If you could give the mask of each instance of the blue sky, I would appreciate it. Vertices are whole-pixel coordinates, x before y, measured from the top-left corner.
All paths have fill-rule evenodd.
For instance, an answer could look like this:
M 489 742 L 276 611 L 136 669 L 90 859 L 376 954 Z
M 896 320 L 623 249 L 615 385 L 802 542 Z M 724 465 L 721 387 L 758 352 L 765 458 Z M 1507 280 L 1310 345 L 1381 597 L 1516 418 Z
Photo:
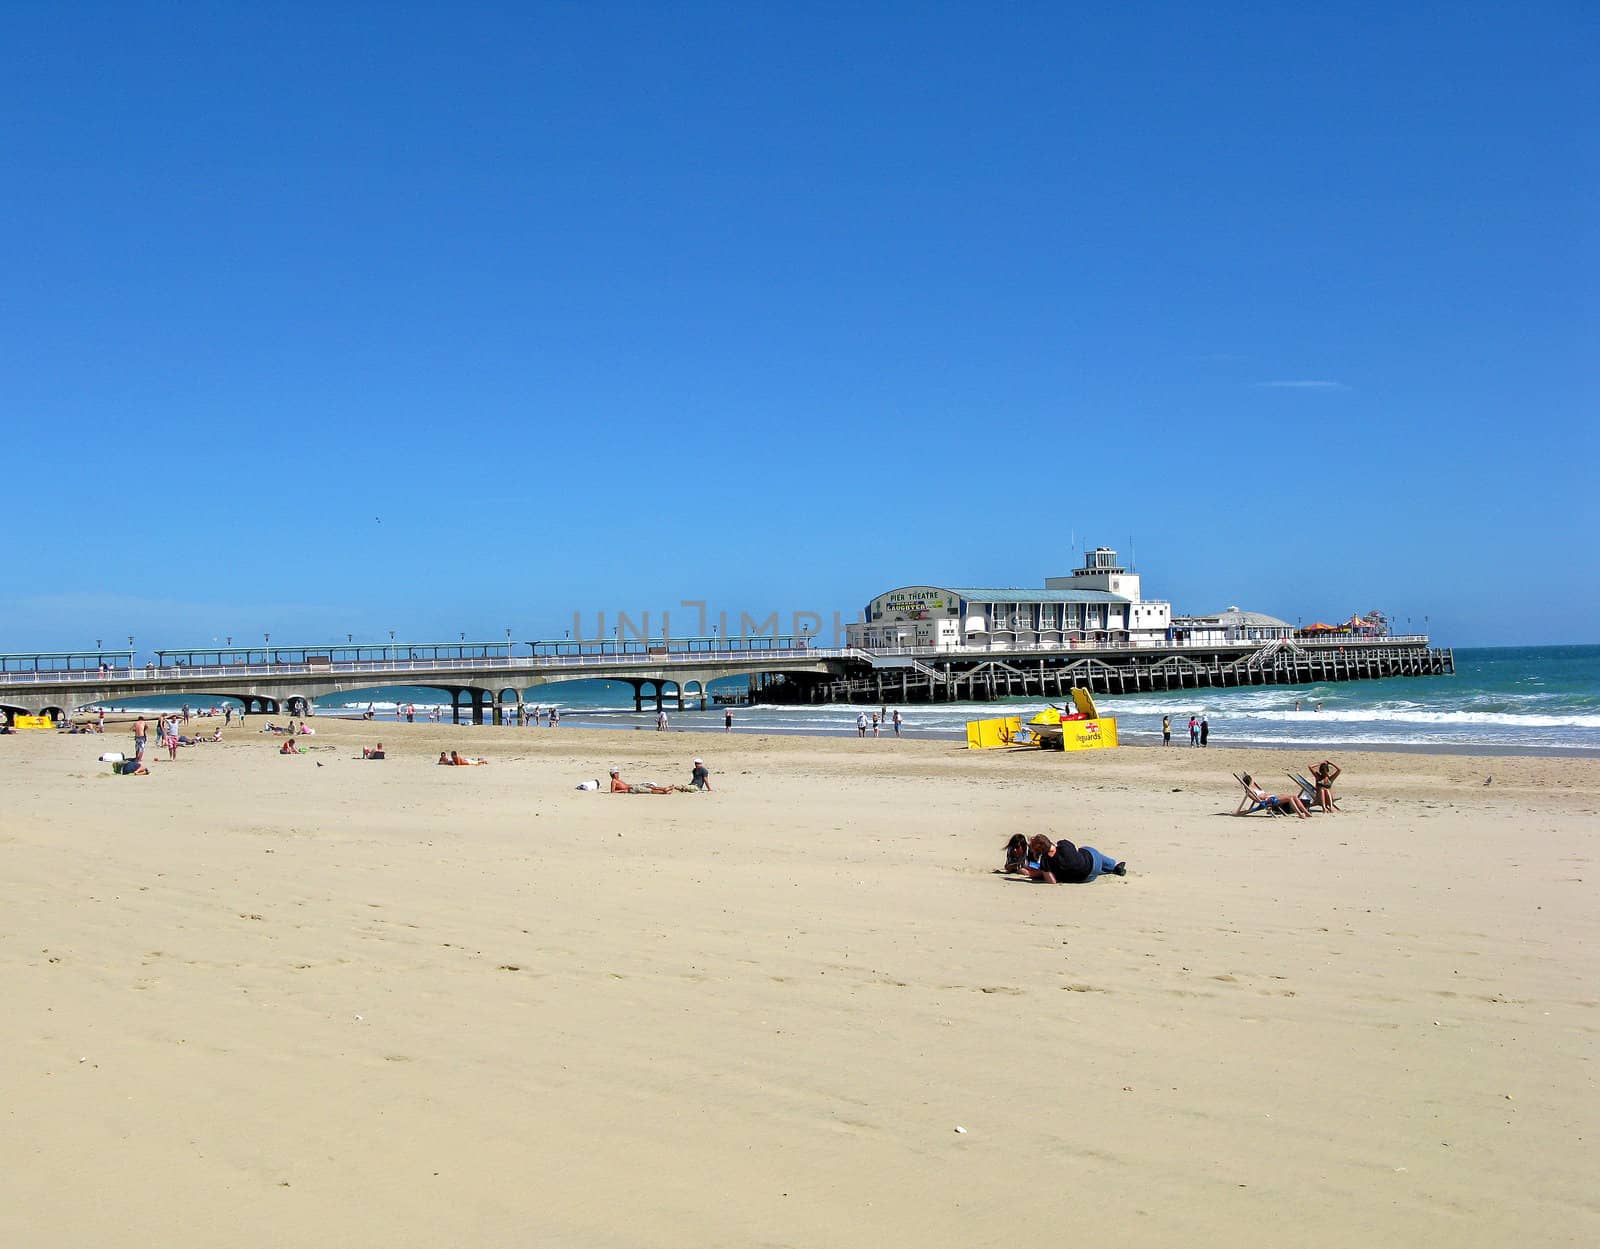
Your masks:
M 1459 646 L 1600 639 L 1597 480 L 1597 10 L 1587 5 L 1406 6 L 1006 5 L 6 5 L 0 113 L 0 385 L 13 513 L 0 600 L 0 650 L 76 647 L 131 633 L 145 646 L 237 638 L 559 636 L 574 618 L 708 601 L 714 611 L 851 613 L 876 592 L 911 582 L 1033 585 L 1080 562 L 1072 541 L 1135 548 L 1147 591 L 1194 613 L 1236 604 L 1308 621 L 1380 607 Z

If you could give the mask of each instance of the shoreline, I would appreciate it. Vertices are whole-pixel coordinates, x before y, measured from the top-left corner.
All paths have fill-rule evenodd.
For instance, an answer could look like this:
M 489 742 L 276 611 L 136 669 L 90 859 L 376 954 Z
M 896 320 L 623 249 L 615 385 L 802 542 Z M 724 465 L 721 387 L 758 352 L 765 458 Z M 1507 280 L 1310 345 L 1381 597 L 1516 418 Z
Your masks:
M 1585 746 L 1527 745 L 1503 743 L 1412 743 L 1331 741 L 1288 744 L 1261 739 L 1239 738 L 1216 739 L 1207 747 L 1192 747 L 1176 741 L 1171 747 L 1161 748 L 1158 737 L 1142 732 L 1122 736 L 1121 747 L 1136 750 L 1204 751 L 1233 749 L 1290 753 L 1347 754 L 1375 753 L 1380 754 L 1495 758 L 1570 759 L 1600 758 L 1600 749 Z M 416 721 L 376 718 L 369 721 L 356 716 L 321 714 L 306 718 L 310 724 L 331 723 L 393 727 L 397 729 L 445 731 L 488 729 L 499 732 L 543 735 L 553 731 L 545 727 Z M 689 734 L 709 739 L 774 737 L 852 740 L 856 735 L 852 729 L 792 728 L 779 726 L 752 728 L 736 726 L 731 735 L 716 727 L 669 727 L 665 734 Z M 587 723 L 583 712 L 562 713 L 561 730 L 609 733 L 658 733 L 654 724 Z M 963 733 L 908 729 L 899 740 L 911 742 L 965 742 Z M 107 737 L 112 735 L 111 726 L 133 724 L 137 713 L 119 712 L 107 715 Z M 190 716 L 193 722 L 221 723 L 222 717 Z M 865 741 L 892 742 L 896 740 L 891 732 Z M 1026 748 L 980 753 L 1027 754 Z M 231 731 L 237 735 L 240 721 L 236 715 Z M 264 720 L 274 717 L 256 712 L 256 718 Z M 144 715 L 148 719 L 162 713 L 150 712 Z

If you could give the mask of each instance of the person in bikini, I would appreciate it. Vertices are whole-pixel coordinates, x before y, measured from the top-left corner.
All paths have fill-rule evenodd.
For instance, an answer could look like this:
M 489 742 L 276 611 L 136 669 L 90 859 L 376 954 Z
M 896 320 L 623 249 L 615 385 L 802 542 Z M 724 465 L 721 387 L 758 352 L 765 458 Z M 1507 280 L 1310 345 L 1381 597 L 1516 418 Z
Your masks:
M 1311 778 L 1314 784 L 1316 801 L 1323 812 L 1333 813 L 1337 810 L 1332 791 L 1332 784 L 1341 775 L 1341 769 L 1326 759 L 1311 767 Z

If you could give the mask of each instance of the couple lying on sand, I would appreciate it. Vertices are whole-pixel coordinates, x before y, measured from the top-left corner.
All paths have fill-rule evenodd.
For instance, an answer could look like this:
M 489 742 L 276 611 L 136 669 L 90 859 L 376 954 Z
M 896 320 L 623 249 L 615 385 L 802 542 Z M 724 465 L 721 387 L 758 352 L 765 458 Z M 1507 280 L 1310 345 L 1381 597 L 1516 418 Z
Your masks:
M 1030 839 L 1019 833 L 1012 835 L 1006 846 L 1006 862 L 1002 872 L 1023 875 L 1039 883 L 1087 883 L 1104 874 L 1127 875 L 1126 862 L 1115 860 L 1090 846 L 1076 846 L 1069 840 L 1052 841 L 1044 835 L 1035 835 Z
M 455 751 L 442 751 L 437 763 L 444 766 L 483 766 L 489 763 L 488 758 L 475 758 L 464 756 Z
M 712 792 L 708 771 L 703 760 L 695 758 L 692 765 L 691 779 L 689 785 L 662 786 L 651 783 L 628 783 L 621 778 L 619 768 L 610 769 L 610 793 L 628 793 L 665 794 L 679 792 Z

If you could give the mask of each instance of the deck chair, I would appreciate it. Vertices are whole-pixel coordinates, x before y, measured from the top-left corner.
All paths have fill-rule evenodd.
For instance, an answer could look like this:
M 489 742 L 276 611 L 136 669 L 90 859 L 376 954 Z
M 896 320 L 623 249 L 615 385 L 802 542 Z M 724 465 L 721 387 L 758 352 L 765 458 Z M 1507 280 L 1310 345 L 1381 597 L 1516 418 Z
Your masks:
M 1263 810 L 1272 816 L 1280 816 L 1284 814 L 1276 804 L 1266 803 L 1256 800 L 1240 774 L 1231 774 L 1244 791 L 1244 796 L 1233 815 L 1249 815 Z
M 1300 774 L 1289 774 L 1290 779 L 1294 781 L 1301 789 L 1300 797 L 1309 809 L 1313 811 L 1321 811 L 1322 807 L 1316 795 L 1315 782 Z M 1336 797 L 1331 803 L 1335 811 L 1340 810 Z

